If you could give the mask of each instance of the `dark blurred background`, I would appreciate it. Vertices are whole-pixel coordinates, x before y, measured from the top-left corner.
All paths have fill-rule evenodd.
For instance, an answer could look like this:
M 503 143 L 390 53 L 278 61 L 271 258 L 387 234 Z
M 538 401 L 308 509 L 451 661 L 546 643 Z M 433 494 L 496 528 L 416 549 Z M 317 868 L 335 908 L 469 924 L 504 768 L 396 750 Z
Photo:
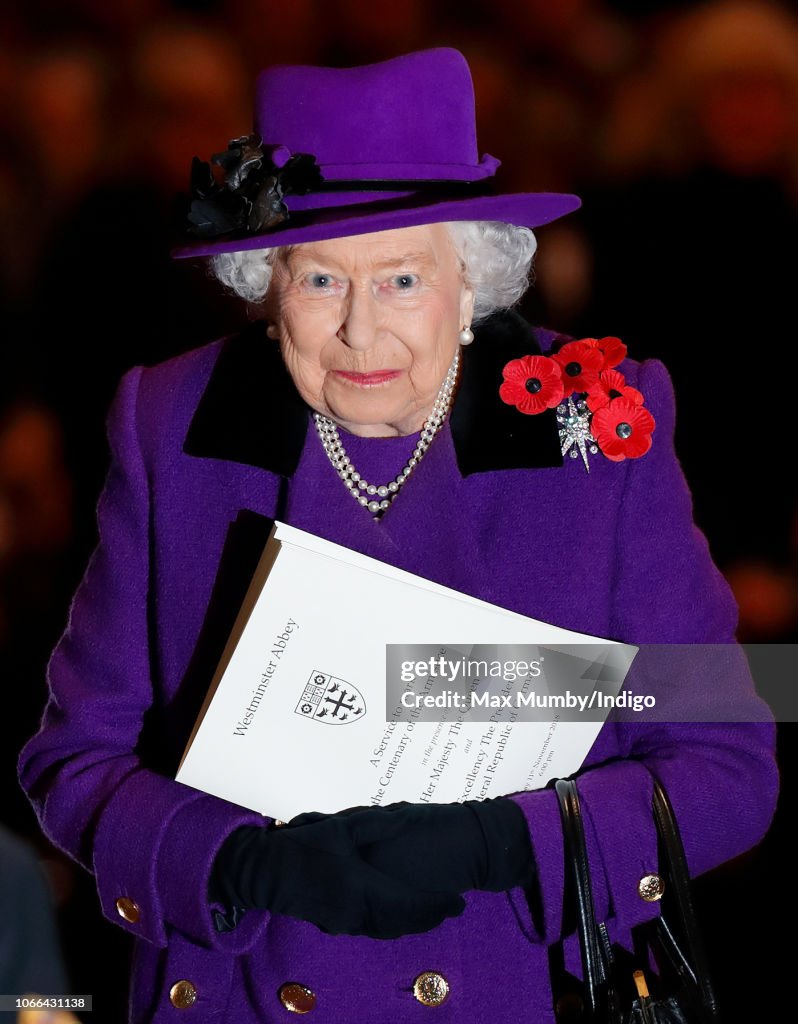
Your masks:
M 0 822 L 36 851 L 53 897 L 71 991 L 92 994 L 101 1020 L 123 1021 L 130 951 L 126 935 L 101 917 L 92 880 L 46 842 L 15 780 L 18 748 L 34 732 L 45 701 L 46 660 L 65 624 L 69 601 L 95 542 L 94 508 L 106 467 L 104 417 L 122 371 L 196 347 L 245 322 L 248 312 L 211 282 L 202 261 L 168 261 L 172 198 L 185 187 L 193 154 L 205 159 L 250 128 L 255 72 L 274 62 L 358 65 L 433 45 L 456 45 L 468 58 L 475 78 L 480 149 L 500 156 L 505 188 L 575 192 L 584 198 L 581 211 L 540 231 L 535 284 L 523 307 L 532 320 L 578 336 L 620 335 L 633 358 L 661 357 L 673 375 L 678 403 L 677 448 L 695 498 L 695 516 L 739 601 L 741 641 L 793 643 L 798 633 L 798 501 L 789 384 L 798 202 L 798 17 L 793 4 L 728 0 L 703 3 L 631 0 L 515 0 L 376 3 L 371 0 L 194 0 L 16 0 L 0 10 L 0 299 L 4 332 L 0 395 L 0 659 L 5 707 L 0 716 Z M 699 879 L 695 886 L 727 1021 L 778 1019 L 792 1003 L 779 978 L 789 978 L 793 948 L 776 947 L 775 930 L 795 913 L 785 824 L 795 809 L 795 725 L 778 727 L 783 789 L 774 826 L 759 847 Z

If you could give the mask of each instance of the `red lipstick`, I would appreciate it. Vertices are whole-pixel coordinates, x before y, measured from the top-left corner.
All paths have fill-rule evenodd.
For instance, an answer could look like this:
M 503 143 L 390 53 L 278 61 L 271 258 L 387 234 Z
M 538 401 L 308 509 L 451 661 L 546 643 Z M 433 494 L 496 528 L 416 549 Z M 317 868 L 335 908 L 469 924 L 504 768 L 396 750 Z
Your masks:
M 400 375 L 401 371 L 388 369 L 376 371 L 369 373 L 358 373 L 338 370 L 334 371 L 336 375 L 360 387 L 369 387 L 379 385 L 395 379 Z

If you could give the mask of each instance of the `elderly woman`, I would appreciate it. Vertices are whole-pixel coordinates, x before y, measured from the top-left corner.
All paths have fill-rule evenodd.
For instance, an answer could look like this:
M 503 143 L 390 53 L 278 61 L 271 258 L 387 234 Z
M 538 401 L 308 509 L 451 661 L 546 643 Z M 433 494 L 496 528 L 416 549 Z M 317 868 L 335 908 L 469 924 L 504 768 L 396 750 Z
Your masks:
M 503 195 L 492 188 L 496 159 L 477 155 L 471 77 L 459 52 L 439 48 L 352 70 L 279 66 L 260 75 L 255 135 L 237 139 L 217 158 L 223 181 L 197 160 L 190 216 L 194 239 L 175 250 L 176 257 L 212 256 L 215 272 L 260 312 L 249 328 L 152 368 L 134 367 L 123 379 L 107 422 L 113 462 L 98 508 L 100 539 L 49 667 L 50 699 L 40 731 L 21 753 L 21 779 L 51 839 L 95 874 L 103 913 L 136 937 L 130 1019 L 135 1024 L 185 1019 L 267 1022 L 306 1012 L 336 1024 L 369 1020 L 554 1021 L 547 948 L 563 938 L 573 965 L 577 940 L 563 928 L 563 842 L 556 794 L 549 788 L 459 804 L 404 804 L 299 816 L 286 826 L 174 782 L 174 769 L 270 525 L 274 518 L 505 608 L 581 632 L 636 644 L 734 644 L 735 606 L 691 518 L 690 496 L 672 445 L 675 400 L 660 362 L 635 363 L 617 338 L 575 341 L 529 324 L 511 308 L 524 291 L 535 247 L 532 229 L 578 207 L 577 197 L 555 194 Z M 659 911 L 650 765 L 666 785 L 682 826 L 691 873 L 703 872 L 755 845 L 769 826 L 777 791 L 772 724 L 744 672 L 699 681 L 748 721 L 603 726 L 579 776 L 598 913 L 619 943 Z

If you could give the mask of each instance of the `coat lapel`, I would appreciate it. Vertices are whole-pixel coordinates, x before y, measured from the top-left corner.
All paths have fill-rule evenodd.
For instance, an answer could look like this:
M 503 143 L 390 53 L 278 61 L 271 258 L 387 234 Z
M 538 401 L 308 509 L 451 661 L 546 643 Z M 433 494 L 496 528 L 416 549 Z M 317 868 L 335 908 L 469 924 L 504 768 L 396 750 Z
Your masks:
M 267 337 L 265 321 L 256 321 L 225 341 L 190 424 L 183 446 L 185 454 L 206 458 L 224 459 L 261 468 L 290 478 L 295 472 L 305 440 L 309 422 L 308 408 L 299 396 L 281 358 L 277 343 Z
M 502 370 L 509 361 L 530 354 L 543 354 L 534 329 L 515 311 L 505 311 L 493 316 L 475 330 L 475 341 L 464 351 L 461 383 L 451 415 L 451 430 L 459 469 L 462 475 L 497 470 L 562 466 L 563 462 L 555 410 L 551 409 L 537 415 L 526 415 L 499 399 L 499 389 L 503 380 Z

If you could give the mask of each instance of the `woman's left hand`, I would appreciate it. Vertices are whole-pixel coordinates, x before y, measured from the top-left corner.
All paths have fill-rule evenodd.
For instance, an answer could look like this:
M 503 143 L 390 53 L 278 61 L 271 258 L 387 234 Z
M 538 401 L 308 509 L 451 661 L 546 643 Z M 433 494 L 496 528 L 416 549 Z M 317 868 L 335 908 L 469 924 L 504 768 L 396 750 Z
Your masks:
M 376 827 L 382 836 L 361 849 L 362 858 L 379 870 L 399 880 L 435 891 L 461 893 L 471 889 L 501 891 L 520 885 L 529 885 L 535 877 L 535 864 L 525 816 L 517 803 L 505 797 L 487 800 L 445 804 L 399 802 L 384 806 L 349 808 L 337 814 L 368 816 L 371 835 Z M 316 812 L 297 815 L 285 827 L 296 827 L 333 816 Z

